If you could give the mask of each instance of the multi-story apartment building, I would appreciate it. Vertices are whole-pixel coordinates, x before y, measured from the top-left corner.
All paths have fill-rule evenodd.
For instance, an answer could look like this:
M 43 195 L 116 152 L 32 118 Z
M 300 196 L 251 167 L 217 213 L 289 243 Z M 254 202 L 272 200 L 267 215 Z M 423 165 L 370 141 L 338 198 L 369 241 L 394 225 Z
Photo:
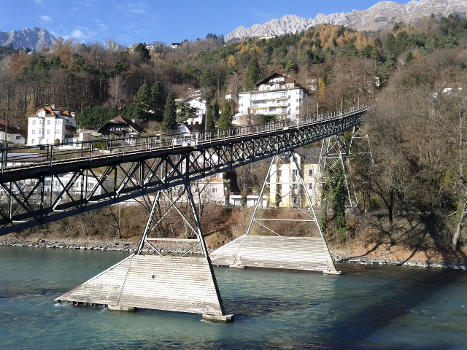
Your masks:
M 291 156 L 281 156 L 280 160 L 273 164 L 271 170 L 269 177 L 270 188 L 269 199 L 269 206 L 276 207 L 282 207 L 305 206 L 308 202 L 299 175 L 304 181 L 304 183 L 314 205 L 319 205 L 321 197 L 319 183 L 319 166 L 318 162 L 319 154 L 313 150 L 307 150 L 301 154 L 295 153 Z M 295 164 L 294 158 L 298 164 Z
M 55 110 L 55 105 L 45 105 L 44 107 L 39 109 L 36 114 L 28 117 L 28 132 L 27 145 L 32 145 L 53 144 L 69 142 L 73 142 L 73 137 L 76 132 L 76 127 L 75 112 L 62 111 Z
M 257 90 L 255 91 L 241 92 L 239 95 L 239 111 L 234 119 L 242 119 L 242 116 L 251 115 L 257 115 L 274 116 L 278 120 L 285 120 L 283 119 L 296 120 L 300 116 L 305 114 L 306 110 L 307 94 L 306 90 L 290 78 L 280 74 L 275 73 L 256 84 Z

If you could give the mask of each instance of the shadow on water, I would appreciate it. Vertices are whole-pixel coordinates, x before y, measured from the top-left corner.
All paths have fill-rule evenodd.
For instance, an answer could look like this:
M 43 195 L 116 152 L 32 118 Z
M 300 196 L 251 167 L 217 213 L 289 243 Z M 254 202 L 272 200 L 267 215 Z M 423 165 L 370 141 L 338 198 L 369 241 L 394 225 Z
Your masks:
M 320 302 L 330 303 L 326 299 L 330 297 L 340 299 L 336 304 L 328 305 L 327 314 L 318 316 L 322 317 L 317 323 L 314 319 L 308 323 L 304 319 L 302 325 L 298 325 L 306 330 L 301 329 L 294 334 L 294 347 L 304 348 L 355 349 L 391 348 L 406 349 L 427 349 L 427 344 L 395 344 L 388 339 L 387 346 L 384 341 L 373 346 L 367 340 L 377 332 L 386 328 L 397 319 L 410 314 L 420 305 L 437 295 L 452 284 L 459 283 L 465 283 L 465 277 L 463 273 L 456 271 L 434 270 L 425 270 L 409 268 L 410 278 L 397 279 L 388 287 L 387 282 L 372 288 L 370 293 L 363 292 L 355 296 L 360 300 L 355 300 L 354 307 L 349 307 L 352 301 L 345 296 L 338 295 L 342 290 L 337 287 L 334 296 L 328 295 L 315 300 L 291 299 L 286 296 L 265 296 L 245 295 L 231 297 L 223 301 L 227 310 L 236 314 L 236 322 L 243 322 L 251 318 L 260 317 L 264 319 L 274 318 L 274 314 L 308 308 L 313 309 Z M 343 265 L 339 268 L 345 271 L 343 276 L 316 276 L 325 279 L 331 278 L 335 284 L 339 285 L 339 279 L 358 274 L 367 274 L 373 269 L 380 269 L 380 267 L 354 266 L 347 266 Z M 430 348 L 452 348 L 452 343 L 447 339 L 443 341 L 438 340 L 428 344 Z M 366 299 L 361 308 L 357 309 L 356 305 L 360 305 L 361 298 Z M 253 348 L 257 347 L 240 342 L 236 344 Z M 224 344 L 223 348 L 236 348 L 231 344 Z M 265 348 L 277 348 L 272 343 Z M 399 267 L 389 267 L 397 271 Z M 259 349 L 265 346 L 256 345 Z
M 397 318 L 407 315 L 416 307 L 435 295 L 451 284 L 461 282 L 465 279 L 462 273 L 449 271 L 434 271 L 425 277 L 412 279 L 407 285 L 392 284 L 389 296 L 387 286 L 382 286 L 372 291 L 374 297 L 374 301 L 369 303 L 363 308 L 355 312 L 346 313 L 344 318 L 341 318 L 328 323 L 324 320 L 323 324 L 319 330 L 313 330 L 320 334 L 327 334 L 325 342 L 330 348 L 362 348 L 364 340 L 376 332 L 386 327 Z M 430 344 L 430 348 L 446 348 L 449 342 L 444 343 Z M 407 347 L 411 349 L 418 348 L 426 348 L 426 344 L 418 346 L 413 344 Z M 379 344 L 377 348 L 391 347 L 395 347 L 390 345 Z M 397 344 L 397 348 L 403 348 L 403 347 Z M 378 294 L 384 296 L 378 298 Z

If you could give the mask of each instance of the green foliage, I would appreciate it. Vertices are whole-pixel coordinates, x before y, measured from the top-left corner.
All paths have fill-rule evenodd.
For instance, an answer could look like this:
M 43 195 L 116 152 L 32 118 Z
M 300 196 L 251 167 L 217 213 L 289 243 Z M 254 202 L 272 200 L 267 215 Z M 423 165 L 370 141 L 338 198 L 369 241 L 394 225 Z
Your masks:
M 134 99 L 133 104 L 138 106 L 142 109 L 147 109 L 150 105 L 150 93 L 148 87 L 146 83 L 143 83 L 139 89 Z
M 217 99 L 215 99 L 213 105 L 213 109 L 212 114 L 215 122 L 216 121 L 219 119 L 219 111 L 220 111 L 219 107 L 219 103 Z
M 217 87 L 217 78 L 215 74 L 212 70 L 208 69 L 202 73 L 200 81 L 200 85 L 203 90 L 204 94 L 204 96 L 207 100 L 212 99 L 216 91 Z
M 134 49 L 134 53 L 138 56 L 141 61 L 146 63 L 147 62 L 150 60 L 150 55 L 149 50 L 145 47 L 147 46 L 146 43 L 138 43 Z
M 227 129 L 232 127 L 232 118 L 234 114 L 234 108 L 233 101 L 229 100 L 226 100 L 222 109 L 222 110 L 218 123 L 218 128 L 221 129 Z
M 206 126 L 206 131 L 211 131 L 215 130 L 215 123 L 214 112 L 214 108 L 209 105 L 207 106 L 206 117 L 206 122 L 205 120 Z
M 260 80 L 261 74 L 257 58 L 253 57 L 248 64 L 246 76 L 246 80 L 245 87 L 248 90 L 252 90 L 255 88 L 255 84 Z
M 191 107 L 188 103 L 183 102 L 179 102 L 176 104 L 177 114 L 177 120 L 180 121 L 185 121 L 189 118 L 195 117 L 196 115 L 196 109 Z
M 176 115 L 177 115 L 175 101 L 175 96 L 173 92 L 174 91 L 170 91 L 167 97 L 164 112 L 163 114 L 162 129 L 164 133 L 172 133 L 176 131 L 177 126 Z
M 158 121 L 162 121 L 163 112 L 165 100 L 164 95 L 164 89 L 162 83 L 157 81 L 152 85 L 151 89 L 149 101 L 149 106 L 153 113 L 153 114 L 149 116 L 150 119 Z
M 329 203 L 333 211 L 333 221 L 335 226 L 342 238 L 343 238 L 347 228 L 346 224 L 345 211 L 346 196 L 347 194 L 345 187 L 345 178 L 342 169 L 337 168 L 329 171 L 326 182 L 323 189 L 323 203 L 324 217 L 321 218 L 320 228 L 325 232 L 327 225 L 327 208 Z
M 76 117 L 79 128 L 92 129 L 99 129 L 103 125 L 109 120 L 119 115 L 119 110 L 115 107 L 85 107 Z

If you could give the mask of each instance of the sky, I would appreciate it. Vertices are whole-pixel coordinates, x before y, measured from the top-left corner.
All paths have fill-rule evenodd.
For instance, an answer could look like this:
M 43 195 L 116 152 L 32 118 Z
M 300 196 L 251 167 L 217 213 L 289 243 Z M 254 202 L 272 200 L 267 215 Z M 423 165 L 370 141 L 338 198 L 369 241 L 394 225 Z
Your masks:
M 111 39 L 123 45 L 128 46 L 134 43 L 160 41 L 168 43 L 200 38 L 204 39 L 208 33 L 221 34 L 226 35 L 237 27 L 242 25 L 247 27 L 257 23 L 262 24 L 274 18 L 279 18 L 287 14 L 292 14 L 304 17 L 314 17 L 319 13 L 327 14 L 336 12 L 367 9 L 379 0 L 357 0 L 353 1 L 339 0 L 326 1 L 310 0 L 237 0 L 233 1 L 193 0 L 174 1 L 158 0 L 115 1 L 93 0 L 0 0 L 0 31 L 7 32 L 13 30 L 38 27 L 44 28 L 57 37 L 69 38 L 85 43 L 102 42 Z M 405 3 L 409 0 L 395 0 L 400 3 Z

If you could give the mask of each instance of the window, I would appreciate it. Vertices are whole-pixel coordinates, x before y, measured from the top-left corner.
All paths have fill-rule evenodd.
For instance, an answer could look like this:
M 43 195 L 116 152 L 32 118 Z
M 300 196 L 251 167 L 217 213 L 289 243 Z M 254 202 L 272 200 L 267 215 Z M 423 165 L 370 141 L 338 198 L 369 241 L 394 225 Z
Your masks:
M 51 120 L 47 120 L 47 125 L 50 125 L 51 124 Z
M 298 188 L 298 184 L 294 184 L 296 183 L 292 184 L 292 189 L 295 190 Z
M 36 120 L 32 120 L 32 125 L 36 125 Z
M 279 168 L 279 170 L 277 170 L 277 176 L 280 178 L 282 176 L 282 172 Z
M 47 135 L 50 135 L 50 130 L 47 130 Z
M 309 190 L 313 190 L 313 183 L 309 183 Z
M 309 176 L 313 176 L 313 169 L 309 169 Z
M 32 136 L 33 135 L 35 134 L 35 130 L 33 129 L 31 132 Z
M 21 136 L 16 136 L 16 140 L 20 140 Z
M 32 139 L 31 142 L 31 144 L 35 144 L 35 139 Z
M 296 169 L 292 169 L 292 175 L 295 176 L 298 174 L 298 170 Z

